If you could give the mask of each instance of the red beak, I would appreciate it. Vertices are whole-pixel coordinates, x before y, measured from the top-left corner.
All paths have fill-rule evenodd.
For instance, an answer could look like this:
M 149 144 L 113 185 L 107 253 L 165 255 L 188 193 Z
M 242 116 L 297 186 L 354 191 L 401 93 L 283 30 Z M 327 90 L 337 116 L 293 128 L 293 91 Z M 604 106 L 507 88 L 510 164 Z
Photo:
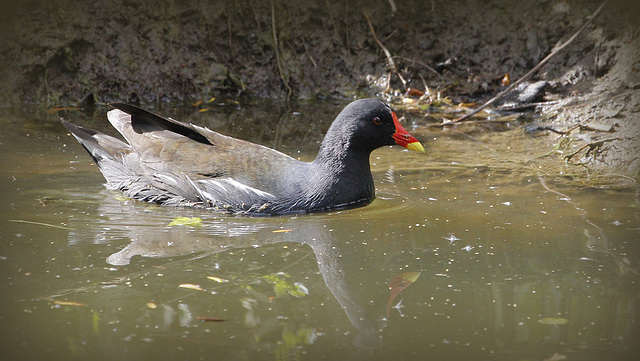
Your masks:
M 405 130 L 399 122 L 396 113 L 392 112 L 393 119 L 396 131 L 392 136 L 398 145 L 413 150 L 421 152 L 425 152 L 424 148 L 420 142 Z

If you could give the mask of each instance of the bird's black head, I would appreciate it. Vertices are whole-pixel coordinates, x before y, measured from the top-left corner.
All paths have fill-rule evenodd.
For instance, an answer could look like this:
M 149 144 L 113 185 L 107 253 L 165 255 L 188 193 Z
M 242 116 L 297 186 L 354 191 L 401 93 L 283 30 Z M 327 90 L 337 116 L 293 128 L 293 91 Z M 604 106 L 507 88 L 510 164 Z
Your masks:
M 409 149 L 424 151 L 420 143 L 401 126 L 395 113 L 389 106 L 377 99 L 361 99 L 353 102 L 346 106 L 333 123 L 325 139 L 339 142 L 344 147 L 355 151 L 370 152 L 382 146 L 398 144 Z

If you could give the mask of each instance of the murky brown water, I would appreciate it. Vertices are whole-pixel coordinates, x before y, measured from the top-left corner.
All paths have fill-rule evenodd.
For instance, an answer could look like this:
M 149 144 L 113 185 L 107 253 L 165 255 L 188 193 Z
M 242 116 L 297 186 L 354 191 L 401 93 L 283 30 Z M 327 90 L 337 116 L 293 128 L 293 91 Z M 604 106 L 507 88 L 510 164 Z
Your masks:
M 371 206 L 352 210 L 295 217 L 242 218 L 199 210 L 168 208 L 131 201 L 103 188 L 101 175 L 77 142 L 67 134 L 54 115 L 5 109 L 0 116 L 0 184 L 2 204 L 0 216 L 0 327 L 3 358 L 14 360 L 171 360 L 318 360 L 479 360 L 614 360 L 631 358 L 638 350 L 640 223 L 638 192 L 634 189 L 611 189 L 589 179 L 575 179 L 572 167 L 550 176 L 544 165 L 542 138 L 526 135 L 516 126 L 489 132 L 429 129 L 418 117 L 407 122 L 407 129 L 426 143 L 427 154 L 409 152 L 397 147 L 378 150 L 372 156 L 378 197 Z M 160 112 L 203 124 L 232 135 L 266 144 L 303 158 L 311 158 L 337 106 L 296 106 L 289 108 L 260 105 L 217 107 L 204 113 L 168 109 Z M 70 111 L 63 115 L 72 121 L 103 130 L 109 129 L 102 108 L 91 114 Z M 201 224 L 167 226 L 175 217 L 200 217 Z

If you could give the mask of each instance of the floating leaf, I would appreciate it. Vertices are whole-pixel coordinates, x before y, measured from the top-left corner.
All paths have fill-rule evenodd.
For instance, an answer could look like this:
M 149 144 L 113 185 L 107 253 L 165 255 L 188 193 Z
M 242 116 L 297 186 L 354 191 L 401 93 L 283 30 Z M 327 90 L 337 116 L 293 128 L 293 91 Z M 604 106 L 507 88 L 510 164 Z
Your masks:
M 555 326 L 567 324 L 570 320 L 563 318 L 558 318 L 546 317 L 548 318 L 543 318 L 537 321 L 539 323 L 547 325 L 553 325 Z
M 193 218 L 185 217 L 175 217 L 173 221 L 168 224 L 168 226 L 180 225 L 195 226 L 202 226 L 202 219 L 197 217 L 191 217 Z
M 274 283 L 284 278 L 288 278 L 291 276 L 283 272 L 277 272 L 279 273 L 275 273 L 268 275 L 262 276 L 266 281 L 270 283 Z
M 218 277 L 212 276 L 208 276 L 207 279 L 209 279 L 219 283 L 224 283 L 229 282 L 229 280 L 220 278 Z
M 157 307 L 157 305 L 156 304 L 152 302 L 149 302 L 146 304 L 149 309 L 156 309 Z
M 84 303 L 76 302 L 72 301 L 68 301 L 54 300 L 53 303 L 54 305 L 63 306 L 86 306 L 86 304 Z
M 203 108 L 198 110 L 200 112 L 205 112 L 209 111 L 209 108 Z
M 294 231 L 294 229 L 279 229 L 281 230 L 275 230 L 271 232 L 273 233 L 286 233 Z
M 276 295 L 276 297 L 281 297 L 285 295 L 286 295 L 290 288 L 289 284 L 286 281 L 282 280 L 283 281 L 278 281 L 274 283 L 274 291 Z
M 309 293 L 308 289 L 300 283 L 294 283 L 289 280 L 290 275 L 280 272 L 279 273 L 263 276 L 266 281 L 273 284 L 276 297 L 281 297 L 287 294 L 299 298 L 307 296 Z
M 186 284 L 180 284 L 178 287 L 182 288 L 195 290 L 202 291 L 204 290 L 198 285 L 192 284 L 188 284 L 184 283 Z
M 389 282 L 390 296 L 386 309 L 387 317 L 389 317 L 390 308 L 393 301 L 403 290 L 415 282 L 420 276 L 420 272 L 407 272 L 396 275 L 391 278 Z
M 286 292 L 293 296 L 297 298 L 301 298 L 307 296 L 309 293 L 308 289 L 303 285 L 299 283 L 295 283 L 293 288 L 291 288 Z
M 99 322 L 100 320 L 99 315 L 97 311 L 93 311 L 92 324 L 93 333 L 96 335 L 99 335 Z

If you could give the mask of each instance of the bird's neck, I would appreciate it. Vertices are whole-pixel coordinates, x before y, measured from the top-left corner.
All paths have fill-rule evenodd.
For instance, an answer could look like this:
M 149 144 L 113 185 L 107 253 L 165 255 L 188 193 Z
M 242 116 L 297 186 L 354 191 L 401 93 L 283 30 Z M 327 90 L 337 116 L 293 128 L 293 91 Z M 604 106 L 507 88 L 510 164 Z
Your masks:
M 329 151 L 321 149 L 316 159 L 312 162 L 309 182 L 311 191 L 322 189 L 325 198 L 324 202 L 335 204 L 348 204 L 360 202 L 367 202 L 373 199 L 375 193 L 372 175 L 370 168 L 369 158 L 370 152 L 351 151 L 335 149 Z

